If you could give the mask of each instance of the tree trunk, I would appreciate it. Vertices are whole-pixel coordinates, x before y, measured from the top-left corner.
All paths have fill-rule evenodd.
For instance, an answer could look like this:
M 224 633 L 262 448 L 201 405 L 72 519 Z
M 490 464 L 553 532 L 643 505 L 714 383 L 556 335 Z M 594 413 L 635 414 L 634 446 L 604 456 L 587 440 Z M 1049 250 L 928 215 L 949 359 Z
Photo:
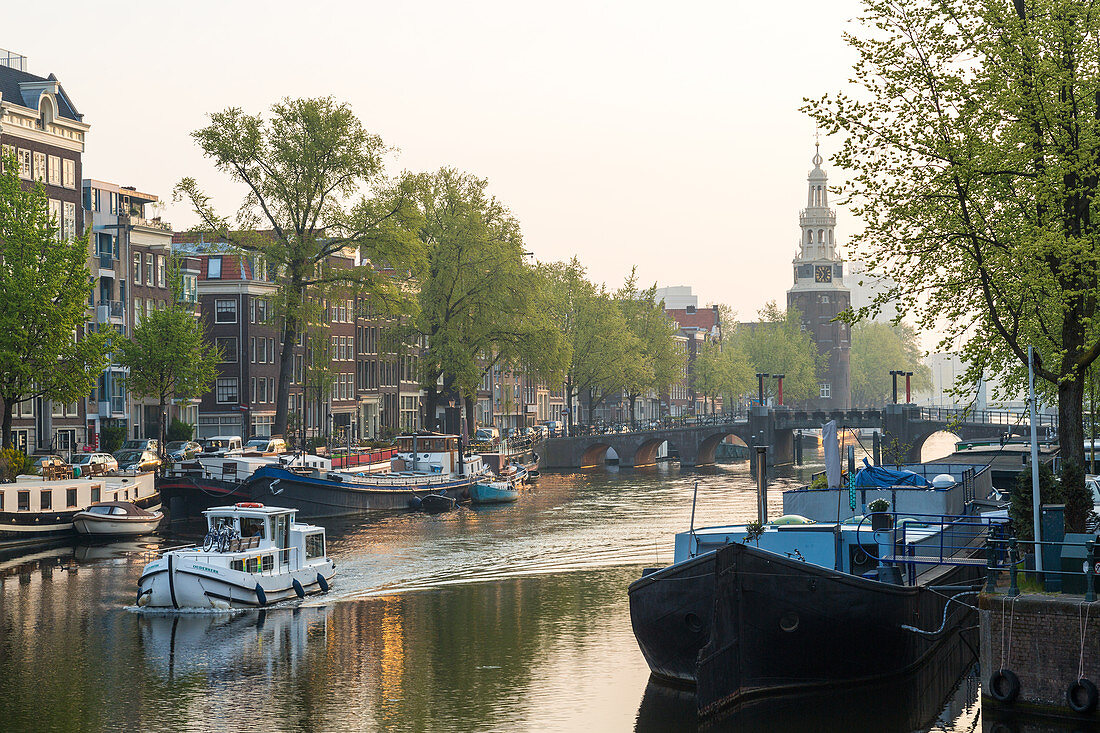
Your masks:
M 1072 462 L 1083 469 L 1085 465 L 1084 456 L 1083 415 L 1084 385 L 1084 376 L 1078 371 L 1073 377 L 1061 382 L 1058 387 L 1058 442 L 1064 462 Z
M 436 429 L 436 416 L 439 400 L 439 392 L 434 384 L 426 390 L 425 399 L 425 406 L 424 425 L 425 429 L 435 431 Z
M 5 397 L 3 400 L 3 416 L 2 420 L 3 440 L 3 448 L 13 448 L 12 433 L 13 408 L 14 404 L 11 400 Z
M 297 342 L 300 323 L 298 316 L 292 312 L 294 308 L 289 308 L 284 318 L 284 330 L 280 356 L 279 373 L 276 391 L 276 412 L 271 435 L 285 437 L 288 418 L 289 395 L 294 369 L 294 352 Z M 304 287 L 296 276 L 291 279 L 290 287 L 297 295 L 297 307 L 301 307 L 304 293 Z M 243 343 L 240 348 L 244 348 Z
M 159 429 L 158 452 L 161 460 L 159 471 L 162 477 L 167 469 L 168 455 L 166 449 L 166 428 L 167 418 L 165 397 L 161 395 L 158 405 L 159 409 L 158 415 Z
M 472 436 L 475 429 L 475 402 L 473 397 L 467 396 L 463 398 L 466 418 L 466 428 L 463 434 L 468 441 Z

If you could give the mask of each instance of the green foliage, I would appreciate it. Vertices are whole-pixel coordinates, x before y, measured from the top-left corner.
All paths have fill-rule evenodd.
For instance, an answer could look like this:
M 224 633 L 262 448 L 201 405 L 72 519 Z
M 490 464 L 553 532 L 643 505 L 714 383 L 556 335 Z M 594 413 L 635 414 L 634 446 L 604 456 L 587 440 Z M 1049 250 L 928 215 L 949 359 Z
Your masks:
M 889 371 L 899 370 L 912 371 L 911 386 L 914 391 L 931 389 L 931 369 L 921 362 L 921 351 L 915 330 L 906 324 L 893 325 L 874 322 L 856 323 L 851 330 L 850 366 L 852 399 L 854 405 L 867 406 L 881 406 L 892 398 L 893 383 Z
M 879 513 L 888 511 L 890 507 L 890 502 L 883 498 L 878 498 L 868 503 L 867 505 L 868 511 Z
M 194 433 L 194 425 L 183 421 L 175 417 L 171 422 L 168 428 L 166 438 L 167 442 L 174 442 L 191 440 Z
M 758 546 L 759 539 L 763 534 L 765 530 L 765 525 L 758 521 L 751 521 L 746 526 L 746 542 L 755 542 Z
M 751 390 L 755 382 L 754 374 L 742 351 L 733 344 L 709 341 L 704 341 L 697 349 L 692 371 L 694 388 L 704 396 L 710 398 L 712 404 L 719 395 L 725 395 L 729 404 L 735 403 L 740 396 Z
M 281 283 L 273 306 L 283 335 L 273 433 L 286 434 L 293 359 L 287 357 L 312 316 L 311 305 L 334 290 L 342 297 L 365 296 L 378 311 L 401 313 L 411 307 L 410 289 L 404 286 L 422 265 L 422 248 L 416 236 L 420 219 L 407 181 L 391 182 L 384 177 L 383 158 L 389 151 L 379 136 L 367 132 L 350 107 L 329 98 L 287 99 L 273 105 L 267 118 L 232 107 L 210 116 L 210 124 L 191 135 L 219 170 L 246 188 L 246 196 L 233 221 L 218 215 L 194 179 L 184 177 L 175 188 L 176 196 L 188 199 L 201 221 L 200 229 L 262 259 Z M 348 259 L 351 250 L 358 250 L 360 265 Z
M 942 348 L 961 349 L 970 385 L 993 373 L 1006 385 L 999 396 L 1016 396 L 1025 389 L 1028 345 L 1037 348 L 1036 385 L 1058 395 L 1062 455 L 1082 463 L 1081 405 L 1083 372 L 1100 355 L 1100 250 L 1094 221 L 1100 196 L 1100 16 L 1090 4 L 1063 0 L 1005 1 L 1001 0 L 864 0 L 863 29 L 847 37 L 857 56 L 851 90 L 805 102 L 804 110 L 827 132 L 846 135 L 834 163 L 851 174 L 842 186 L 864 228 L 855 238 L 856 249 L 871 275 L 888 284 L 863 316 L 890 300 L 900 303 L 918 328 L 943 332 Z
M 3 445 L 11 447 L 11 415 L 15 404 L 37 397 L 68 403 L 87 395 L 95 386 L 98 375 L 105 367 L 109 339 L 114 332 L 86 333 L 84 325 L 88 299 L 93 281 L 87 268 L 88 244 L 85 238 L 59 240 L 57 223 L 50 218 L 47 198 L 41 184 L 25 189 L 18 177 L 16 159 L 13 154 L 3 161 L 0 183 L 0 300 L 5 305 L 0 312 L 0 398 L 3 402 Z
M 433 417 L 439 394 L 454 390 L 464 397 L 473 398 L 487 370 L 496 365 L 522 368 L 532 377 L 556 381 L 562 377 L 566 355 L 563 339 L 547 315 L 545 283 L 525 260 L 526 253 L 518 222 L 501 202 L 487 193 L 488 181 L 447 167 L 413 177 L 408 180 L 419 215 L 419 237 L 428 262 L 420 283 L 417 314 L 410 322 L 405 336 L 424 336 L 427 349 L 420 359 L 420 382 L 427 393 L 426 412 Z
M 635 351 L 634 358 L 626 361 L 623 380 L 623 388 L 631 399 L 633 414 L 633 399 L 650 391 L 659 393 L 681 378 L 685 368 L 685 354 L 677 346 L 675 325 L 665 312 L 663 302 L 656 300 L 656 283 L 645 289 L 639 289 L 637 285 L 636 269 L 632 269 L 623 286 L 615 296 L 627 325 L 631 339 L 630 349 Z
M 775 302 L 771 300 L 759 313 L 759 322 L 737 329 L 733 336 L 734 347 L 742 353 L 753 374 L 757 373 L 784 374 L 784 398 L 792 401 L 805 400 L 817 397 L 819 388 L 817 375 L 819 358 L 811 332 L 802 330 L 801 317 L 796 307 L 781 311 Z
M 100 428 L 100 447 L 104 452 L 113 453 L 119 450 L 122 446 L 126 438 L 127 430 L 125 426 L 105 426 Z
M 1030 540 L 1034 539 L 1033 524 L 1034 515 L 1033 507 L 1032 472 L 1029 464 L 1018 476 L 1010 494 L 1009 516 L 1015 536 L 1021 540 Z M 1062 489 L 1049 465 L 1040 463 L 1039 471 L 1040 504 L 1053 504 L 1062 503 L 1064 499 Z
M 14 481 L 20 474 L 32 474 L 36 471 L 33 462 L 27 455 L 22 452 L 12 448 L 5 448 L 0 451 L 0 479 L 6 482 Z
M 823 490 L 828 488 L 828 480 L 826 474 L 823 472 L 814 477 L 809 487 L 810 489 L 819 490 Z
M 1091 491 L 1085 486 L 1085 473 L 1081 466 L 1071 461 L 1067 461 L 1063 463 L 1060 479 L 1062 499 L 1065 505 L 1064 514 L 1065 532 L 1085 533 L 1087 519 L 1094 506 Z

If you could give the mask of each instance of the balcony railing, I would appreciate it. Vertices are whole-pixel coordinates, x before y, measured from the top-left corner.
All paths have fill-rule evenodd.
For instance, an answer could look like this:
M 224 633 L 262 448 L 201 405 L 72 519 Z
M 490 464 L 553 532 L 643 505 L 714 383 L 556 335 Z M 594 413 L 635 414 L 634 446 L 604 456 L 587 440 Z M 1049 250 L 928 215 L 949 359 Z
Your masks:
M 98 323 L 107 323 L 112 319 L 124 319 L 125 308 L 123 301 L 101 301 L 96 309 L 96 317 Z
M 167 231 L 172 231 L 171 225 L 166 222 L 163 222 L 160 218 L 148 219 L 136 216 L 129 216 L 129 223 L 133 226 L 139 226 Z
M 113 269 L 115 261 L 111 253 L 99 253 L 99 269 Z

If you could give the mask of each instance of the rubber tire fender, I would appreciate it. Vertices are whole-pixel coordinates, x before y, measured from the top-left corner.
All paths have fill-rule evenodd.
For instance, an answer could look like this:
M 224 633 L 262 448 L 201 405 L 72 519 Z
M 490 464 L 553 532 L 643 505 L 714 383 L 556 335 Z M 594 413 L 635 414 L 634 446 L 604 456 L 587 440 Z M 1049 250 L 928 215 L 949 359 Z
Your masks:
M 1018 676 L 1010 670 L 1002 668 L 991 675 L 989 683 L 989 692 L 991 697 L 995 700 L 1001 703 L 1010 704 L 1016 700 L 1020 692 L 1020 684 Z
M 1067 689 L 1066 695 L 1067 703 L 1074 712 L 1084 714 L 1090 713 L 1096 708 L 1098 700 L 1098 691 L 1096 685 L 1086 678 L 1080 678 L 1071 684 Z

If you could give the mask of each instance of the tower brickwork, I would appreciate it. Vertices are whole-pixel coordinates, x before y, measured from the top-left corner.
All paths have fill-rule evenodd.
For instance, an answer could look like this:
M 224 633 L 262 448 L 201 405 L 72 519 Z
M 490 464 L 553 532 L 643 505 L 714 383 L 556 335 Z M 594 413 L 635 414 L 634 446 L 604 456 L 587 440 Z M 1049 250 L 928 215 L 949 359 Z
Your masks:
M 851 407 L 850 359 L 850 330 L 847 324 L 834 320 L 839 313 L 849 308 L 852 294 L 844 281 L 844 260 L 838 256 L 835 235 L 836 214 L 828 205 L 827 175 L 821 167 L 822 159 L 818 146 L 813 159 L 814 167 L 809 174 L 806 206 L 799 214 L 801 234 L 799 248 L 793 262 L 794 285 L 787 292 L 787 306 L 799 309 L 805 330 L 811 333 L 823 360 L 816 397 L 802 405 L 812 409 L 847 409 Z

